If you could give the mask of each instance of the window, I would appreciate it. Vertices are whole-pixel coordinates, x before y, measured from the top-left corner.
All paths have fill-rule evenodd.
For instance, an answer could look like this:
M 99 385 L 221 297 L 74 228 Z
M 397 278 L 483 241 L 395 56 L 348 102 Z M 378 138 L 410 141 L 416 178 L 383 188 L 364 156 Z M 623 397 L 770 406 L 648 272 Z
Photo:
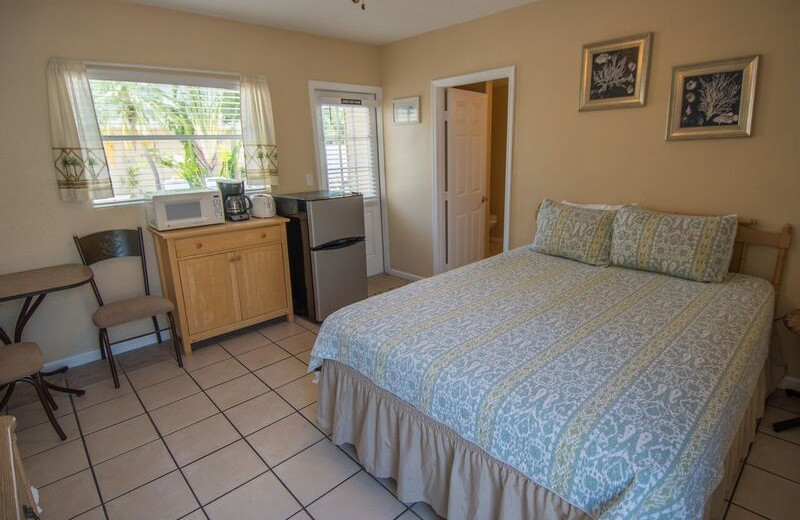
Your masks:
M 115 198 L 96 201 L 102 203 L 140 200 L 154 191 L 216 187 L 216 181 L 225 178 L 245 178 L 244 166 L 239 81 L 227 79 L 124 69 L 98 69 L 89 70 L 91 91 L 104 148 L 107 156 Z
M 366 199 L 377 197 L 379 193 L 379 173 L 378 169 L 376 95 L 319 91 L 317 95 L 317 104 L 318 130 L 321 134 L 320 147 L 321 166 L 328 189 L 361 192 Z

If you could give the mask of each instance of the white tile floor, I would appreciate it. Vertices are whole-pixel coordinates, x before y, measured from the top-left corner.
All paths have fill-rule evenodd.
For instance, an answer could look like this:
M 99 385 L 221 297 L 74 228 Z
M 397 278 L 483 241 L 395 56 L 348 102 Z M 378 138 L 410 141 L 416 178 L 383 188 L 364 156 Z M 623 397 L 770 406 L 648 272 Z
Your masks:
M 118 356 L 122 388 L 114 390 L 104 361 L 69 371 L 67 385 L 86 388 L 86 396 L 74 398 L 57 393 L 59 420 L 69 439 L 59 442 L 38 403 L 22 388 L 12 399 L 10 412 L 18 417 L 18 442 L 30 479 L 40 489 L 44 520 L 75 519 L 301 519 L 365 518 L 370 519 L 418 518 L 411 507 L 394 498 L 391 481 L 377 481 L 360 467 L 351 447 L 335 447 L 315 424 L 316 386 L 305 369 L 319 326 L 302 319 L 293 324 L 280 320 L 266 327 L 221 338 L 218 343 L 206 343 L 185 360 L 183 370 L 169 355 L 170 345 L 154 346 Z
M 318 326 L 299 319 L 295 324 L 278 321 L 269 326 L 226 337 L 198 348 L 181 369 L 169 355 L 169 345 L 148 347 L 118 357 L 122 375 L 121 389 L 113 389 L 105 364 L 98 362 L 69 371 L 68 384 L 86 388 L 86 395 L 77 399 L 57 394 L 59 420 L 69 439 L 62 444 L 55 435 L 38 402 L 24 404 L 31 396 L 21 392 L 13 398 L 10 412 L 18 417 L 18 441 L 30 479 L 40 488 L 45 520 L 155 519 L 332 519 L 438 519 L 426 503 L 404 504 L 395 498 L 391 479 L 375 479 L 362 469 L 352 446 L 336 447 L 315 424 L 316 388 L 305 369 Z M 789 400 L 779 392 L 773 395 L 727 512 L 727 520 L 760 519 L 785 520 L 800 518 L 800 429 L 774 434 L 771 423 L 800 413 L 800 401 Z

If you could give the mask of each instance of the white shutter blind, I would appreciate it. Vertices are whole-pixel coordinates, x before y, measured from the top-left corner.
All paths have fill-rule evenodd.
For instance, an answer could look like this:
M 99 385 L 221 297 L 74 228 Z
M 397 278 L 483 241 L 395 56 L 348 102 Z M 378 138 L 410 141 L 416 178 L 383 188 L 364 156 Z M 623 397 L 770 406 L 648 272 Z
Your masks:
M 242 178 L 244 171 L 240 103 L 240 94 L 237 82 L 208 79 L 204 84 L 200 79 L 156 73 L 141 75 L 146 81 L 133 81 L 127 75 L 119 79 L 120 71 L 94 71 L 90 80 L 92 95 L 113 184 L 116 201 L 142 199 L 149 193 L 164 190 L 216 187 L 216 181 L 225 178 Z
M 378 179 L 377 129 L 375 101 L 366 99 L 363 95 L 351 97 L 319 97 L 318 108 L 321 120 L 322 144 L 321 156 L 323 160 L 329 190 L 359 191 L 366 198 L 378 197 L 379 188 Z

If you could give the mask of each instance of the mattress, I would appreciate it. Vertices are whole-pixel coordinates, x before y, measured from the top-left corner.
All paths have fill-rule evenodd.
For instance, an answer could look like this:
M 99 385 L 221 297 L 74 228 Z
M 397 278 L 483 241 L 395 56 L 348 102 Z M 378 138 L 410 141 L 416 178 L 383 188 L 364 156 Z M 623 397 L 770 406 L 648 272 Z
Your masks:
M 722 480 L 726 455 L 749 404 L 767 356 L 774 295 L 768 282 L 744 275 L 729 275 L 723 283 L 708 284 L 620 268 L 591 266 L 521 248 L 354 304 L 337 312 L 324 321 L 309 366 L 316 369 L 326 359 L 347 365 L 375 384 L 562 500 L 595 518 L 701 518 L 708 499 Z

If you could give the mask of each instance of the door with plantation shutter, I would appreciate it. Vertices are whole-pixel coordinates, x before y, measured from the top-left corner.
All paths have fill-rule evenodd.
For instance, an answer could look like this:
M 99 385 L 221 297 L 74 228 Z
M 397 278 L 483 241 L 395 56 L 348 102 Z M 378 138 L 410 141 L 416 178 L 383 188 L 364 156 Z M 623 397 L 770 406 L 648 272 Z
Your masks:
M 318 152 L 321 172 L 320 179 L 322 189 L 352 191 L 363 194 L 364 200 L 367 270 L 368 277 L 384 272 L 382 220 L 380 188 L 377 112 L 379 104 L 375 94 L 334 91 L 315 90 L 315 109 Z

